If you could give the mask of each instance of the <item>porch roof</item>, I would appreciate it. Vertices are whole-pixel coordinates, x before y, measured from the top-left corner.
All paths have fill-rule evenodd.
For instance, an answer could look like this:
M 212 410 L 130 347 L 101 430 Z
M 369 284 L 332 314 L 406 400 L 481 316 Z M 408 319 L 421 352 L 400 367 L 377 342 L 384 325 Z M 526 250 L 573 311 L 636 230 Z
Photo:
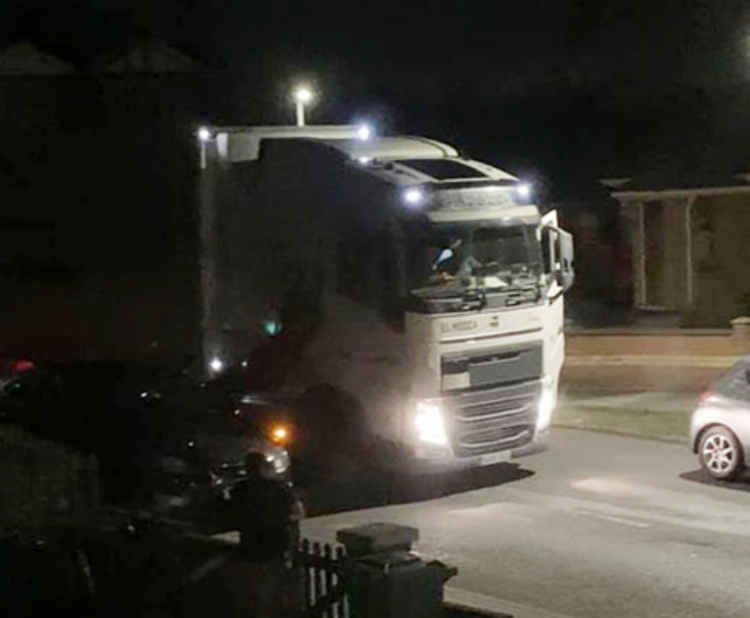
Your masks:
M 743 193 L 750 193 L 750 174 L 732 174 L 723 172 L 713 173 L 670 175 L 649 174 L 639 177 L 635 177 L 620 185 L 616 190 L 611 193 L 612 197 L 620 200 L 637 199 L 663 199 L 683 197 L 693 197 L 703 195 L 713 195 Z

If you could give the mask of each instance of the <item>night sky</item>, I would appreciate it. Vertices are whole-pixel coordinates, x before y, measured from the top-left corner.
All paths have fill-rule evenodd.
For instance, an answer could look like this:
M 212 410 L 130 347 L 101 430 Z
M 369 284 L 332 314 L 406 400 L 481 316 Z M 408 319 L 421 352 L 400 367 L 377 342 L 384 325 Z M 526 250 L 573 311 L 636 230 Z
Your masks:
M 746 102 L 750 93 L 750 21 L 746 2 L 731 0 L 692 2 L 682 0 L 615 2 L 487 2 L 355 3 L 225 2 L 210 0 L 47 2 L 6 0 L 0 22 L 0 44 L 26 39 L 84 68 L 94 56 L 125 46 L 145 31 L 202 60 L 207 66 L 231 70 L 243 83 L 255 86 L 257 121 L 278 122 L 292 120 L 285 94 L 295 79 L 307 79 L 319 89 L 322 98 L 309 117 L 314 122 L 345 122 L 369 116 L 383 129 L 422 133 L 460 145 L 468 153 L 555 186 L 570 187 L 601 175 L 630 175 L 673 160 L 676 152 L 685 166 L 740 165 L 750 123 Z

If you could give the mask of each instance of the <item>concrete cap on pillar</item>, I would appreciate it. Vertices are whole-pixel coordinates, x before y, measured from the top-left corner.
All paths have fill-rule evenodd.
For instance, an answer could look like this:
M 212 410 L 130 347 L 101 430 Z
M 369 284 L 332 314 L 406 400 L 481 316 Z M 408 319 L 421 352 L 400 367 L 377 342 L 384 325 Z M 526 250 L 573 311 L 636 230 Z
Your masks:
M 731 324 L 733 331 L 734 335 L 746 337 L 750 337 L 750 317 L 746 316 L 741 316 L 731 320 Z
M 364 525 L 342 529 L 337 532 L 337 540 L 345 546 L 349 556 L 354 557 L 394 550 L 410 550 L 412 545 L 420 536 L 417 528 L 389 523 L 373 523 Z

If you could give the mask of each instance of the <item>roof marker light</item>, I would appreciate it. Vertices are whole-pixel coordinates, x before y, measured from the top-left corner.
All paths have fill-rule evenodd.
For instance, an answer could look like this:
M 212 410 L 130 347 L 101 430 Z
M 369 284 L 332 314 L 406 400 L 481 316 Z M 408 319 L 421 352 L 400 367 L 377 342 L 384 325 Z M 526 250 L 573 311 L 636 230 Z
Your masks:
M 516 186 L 516 191 L 519 198 L 524 199 L 528 199 L 531 195 L 531 187 L 528 183 L 523 183 Z
M 360 140 L 365 141 L 369 140 L 372 135 L 372 130 L 368 125 L 364 124 L 359 126 L 357 130 L 357 136 Z

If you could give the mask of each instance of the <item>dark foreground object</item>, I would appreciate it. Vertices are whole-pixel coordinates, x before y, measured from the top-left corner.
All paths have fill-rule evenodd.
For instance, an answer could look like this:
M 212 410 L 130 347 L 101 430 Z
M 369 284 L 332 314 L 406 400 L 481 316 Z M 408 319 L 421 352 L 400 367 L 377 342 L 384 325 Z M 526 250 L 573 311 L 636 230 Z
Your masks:
M 97 616 L 132 618 L 159 616 L 181 618 L 213 616 L 224 618 L 255 616 L 300 616 L 304 608 L 300 573 L 285 562 L 280 556 L 261 561 L 235 545 L 201 536 L 158 522 L 128 518 L 94 530 L 80 531 L 65 529 L 38 531 L 32 535 L 9 535 L 0 540 L 0 615 L 18 618 L 45 616 Z
M 238 545 L 193 533 L 170 522 L 140 518 L 130 513 L 114 512 L 103 515 L 96 525 L 85 529 L 66 527 L 0 536 L 0 615 L 21 618 L 54 615 L 74 616 L 203 618 L 208 615 L 224 618 L 255 616 L 259 618 L 335 614 L 340 617 L 407 618 L 440 618 L 444 616 L 443 583 L 457 572 L 437 561 L 427 561 L 409 551 L 417 530 L 389 524 L 377 524 L 344 531 L 342 537 L 353 544 L 353 553 L 305 541 L 289 555 L 257 555 L 255 546 Z

